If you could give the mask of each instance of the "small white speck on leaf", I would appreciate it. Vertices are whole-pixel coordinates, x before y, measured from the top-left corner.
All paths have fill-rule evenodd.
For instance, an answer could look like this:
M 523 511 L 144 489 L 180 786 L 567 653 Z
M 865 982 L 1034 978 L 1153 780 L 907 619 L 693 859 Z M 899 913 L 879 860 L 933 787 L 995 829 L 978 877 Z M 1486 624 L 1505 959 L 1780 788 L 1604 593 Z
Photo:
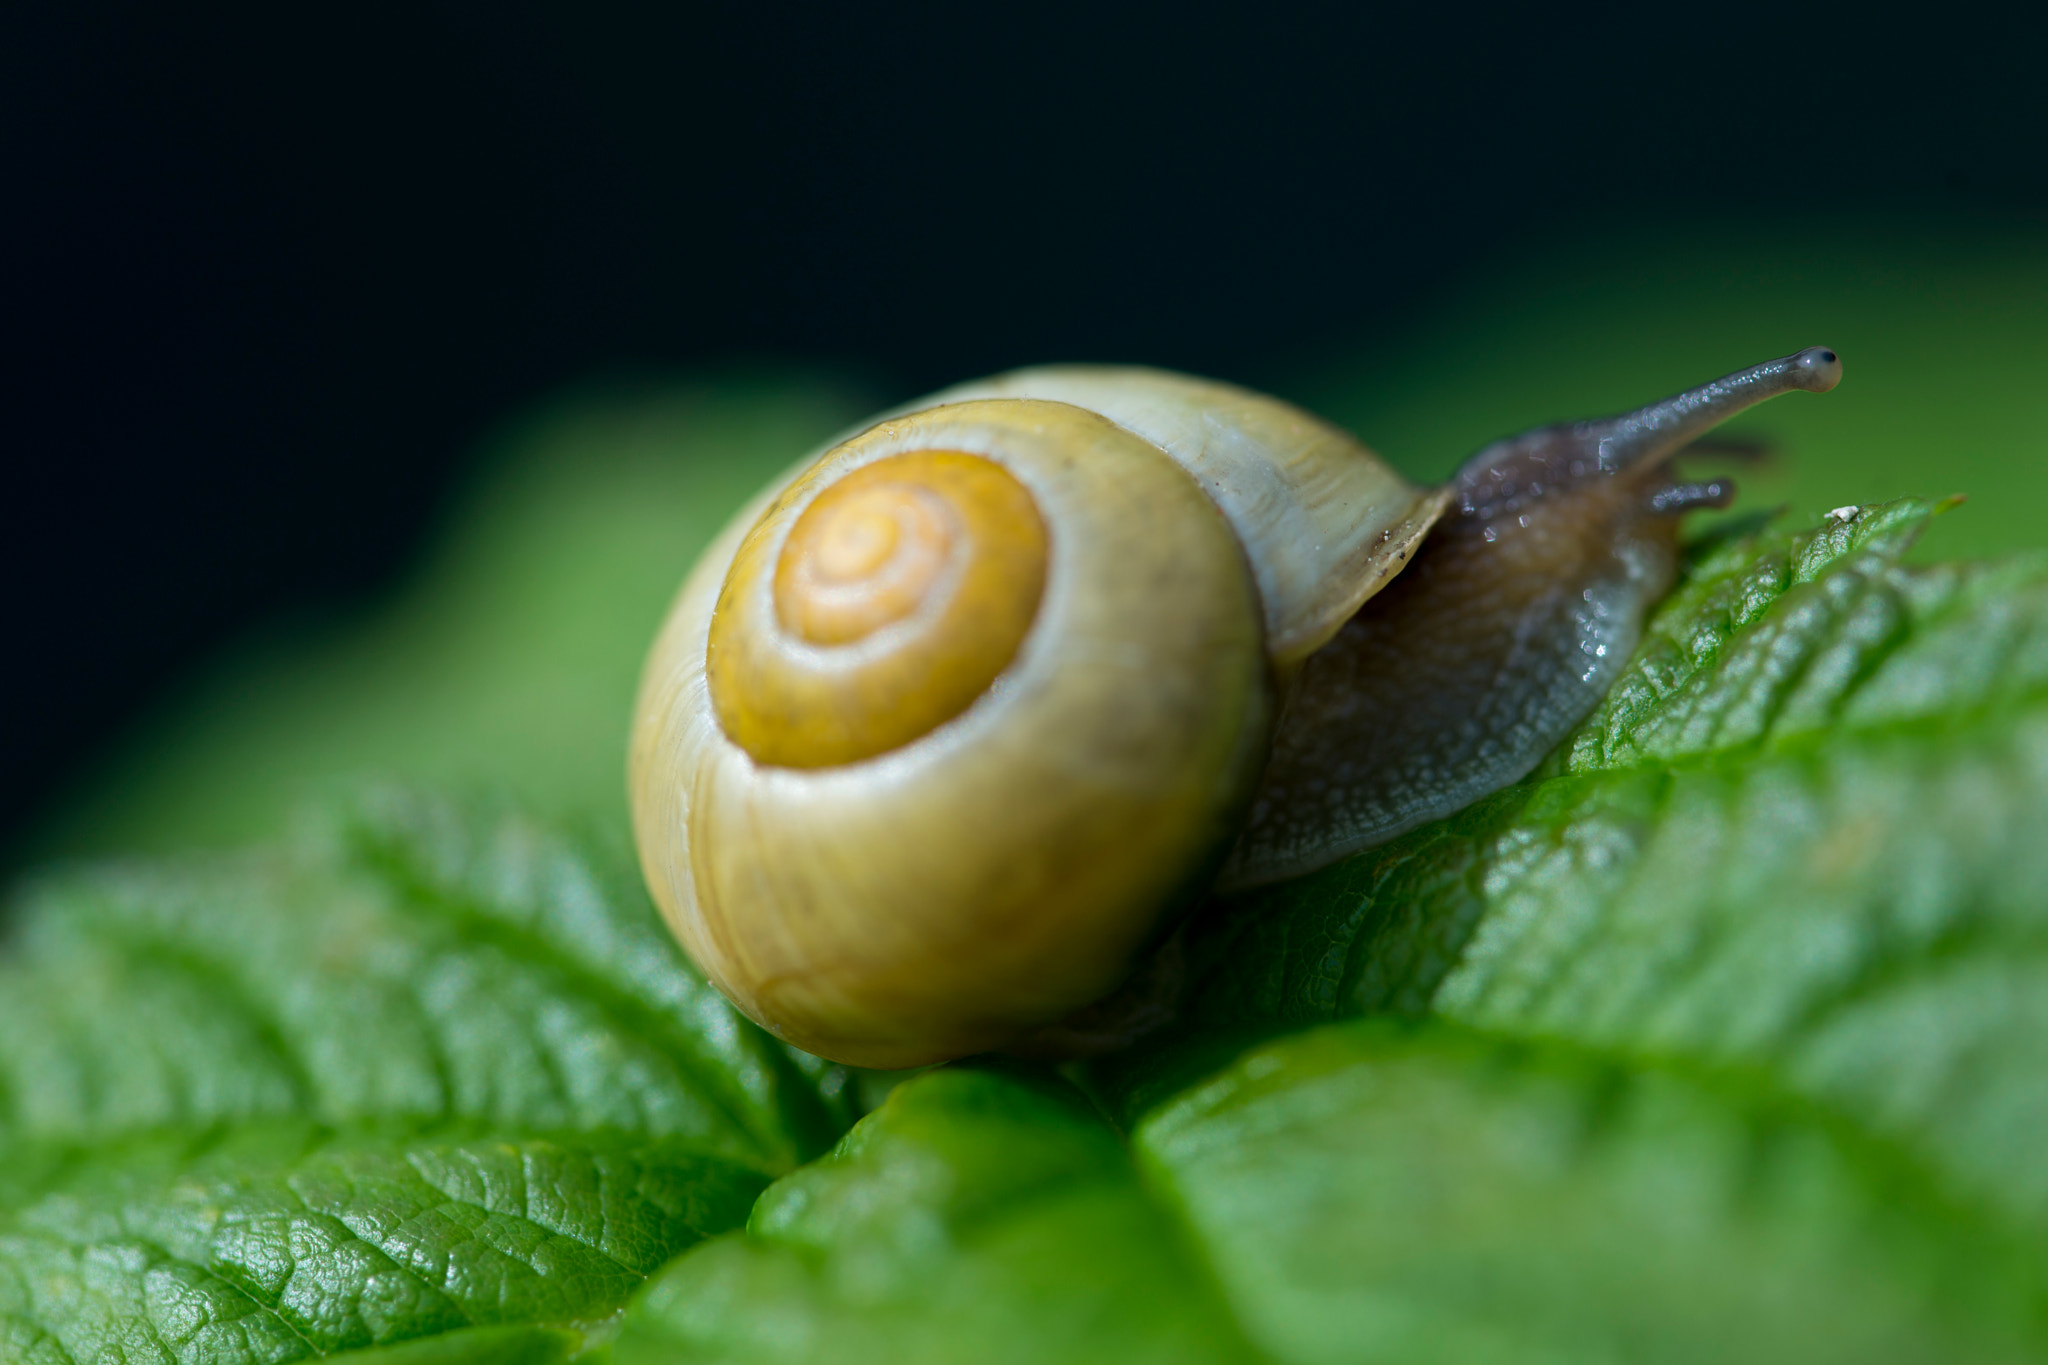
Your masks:
M 1835 508 L 1825 514 L 1827 518 L 1836 522 L 1846 524 L 1854 521 L 1860 513 L 1860 508 L 1854 504 Z

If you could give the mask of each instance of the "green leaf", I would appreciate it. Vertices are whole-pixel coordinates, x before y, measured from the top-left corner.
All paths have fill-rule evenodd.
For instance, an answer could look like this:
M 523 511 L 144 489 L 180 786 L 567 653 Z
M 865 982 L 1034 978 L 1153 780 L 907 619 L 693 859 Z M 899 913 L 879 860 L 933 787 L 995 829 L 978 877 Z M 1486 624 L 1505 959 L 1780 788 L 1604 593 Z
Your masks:
M 1589 811 L 1641 818 L 1622 833 L 1633 836 L 1670 824 L 1674 842 L 1692 837 L 1691 815 L 1660 816 L 1657 803 L 1757 783 L 1789 782 L 1814 793 L 1824 769 L 1877 747 L 1910 768 L 1964 762 L 1976 745 L 1995 753 L 2031 721 L 2048 681 L 2048 567 L 2038 560 L 1914 570 L 1897 563 L 1929 509 L 1909 500 L 1796 535 L 1761 533 L 1707 548 L 1649 623 L 1643 643 L 1603 704 L 1532 778 L 1458 815 L 1315 875 L 1210 908 L 1185 935 L 1193 1027 L 1305 1023 L 1379 1009 L 1414 1014 L 1429 1009 L 1479 923 L 1537 874 L 1585 876 L 1588 892 L 1626 878 L 1633 841 L 1588 847 L 1613 821 L 1579 821 Z M 1558 841 L 1566 838 L 1578 872 L 1560 874 Z
M 1310 879 L 1213 908 L 1182 939 L 1189 994 L 1181 1026 L 1137 1055 L 1092 1068 L 1090 1083 L 1132 1122 L 1135 1169 L 1095 1120 L 1012 1077 L 947 1071 L 906 1084 L 833 1157 L 773 1187 L 747 1229 L 691 1249 L 637 1300 L 619 1344 L 622 1365 L 638 1360 L 1066 1359 L 1099 1340 L 1103 1355 L 1187 1354 L 1189 1341 L 1278 1361 L 2019 1361 L 2048 1351 L 2048 1186 L 2037 1159 L 2048 1119 L 2048 974 L 2041 929 L 2048 888 L 2048 561 L 1913 569 L 1900 561 L 1931 509 L 1906 501 L 1791 534 L 1755 532 L 1703 547 L 1610 699 L 1533 779 L 1456 818 Z M 1295 1032 L 1244 1052 L 1247 1032 Z
M 2039 1245 L 1946 1194 L 1920 1169 L 1817 1105 L 1682 1066 L 1622 1066 L 1581 1047 L 1490 1038 L 1456 1026 L 1354 1021 L 1267 1045 L 1153 1112 L 1134 1134 L 1136 1164 L 1100 1120 L 1027 1078 L 972 1069 L 943 1070 L 905 1083 L 826 1160 L 772 1186 L 746 1229 L 691 1249 L 636 1298 L 616 1345 L 616 1362 L 1111 1361 L 1450 1362 L 1711 1361 L 1857 1362 L 2036 1360 L 2048 1302 Z
M 775 1184 L 757 1206 L 747 1231 L 706 1242 L 651 1282 L 630 1314 L 615 1351 L 619 1365 L 698 1361 L 747 1362 L 1220 1362 L 1256 1360 L 1230 1320 L 1199 1261 L 1180 1245 L 1173 1221 L 1144 1194 L 1129 1151 L 1077 1095 L 1019 1075 L 955 1067 L 903 1083 L 825 1160 Z
M 514 814 L 478 815 L 396 793 L 320 823 L 284 849 L 174 864 L 136 864 L 54 878 L 30 894 L 0 970 L 0 1359 L 283 1361 L 446 1335 L 400 1359 L 555 1360 L 581 1350 L 643 1278 L 688 1244 L 736 1225 L 767 1182 L 828 1144 L 848 1122 L 843 1073 L 795 1056 L 739 1018 L 681 959 L 621 861 Z
M 1447 1025 L 1405 1029 L 1363 1020 L 1313 1032 L 1262 1049 L 1150 1116 L 1135 1139 L 1163 1199 L 1183 1215 L 1250 1336 L 1282 1361 L 2014 1361 L 2039 1358 L 2044 1301 L 2038 1250 L 1932 1187 L 1921 1171 L 1816 1107 L 1679 1066 L 1619 1066 L 1582 1048 L 1491 1039 Z
M 1754 536 L 1710 549 L 1652 621 L 1645 643 L 1605 703 L 1538 777 L 1456 818 L 1310 878 L 1220 907 L 1188 931 L 1190 1029 L 1258 1031 L 1362 1013 L 1439 1014 L 1503 1033 L 1568 1039 L 1628 1056 L 1754 1069 L 1904 1145 L 1960 1190 L 2048 1230 L 2048 1179 L 2035 1159 L 2035 1134 L 2048 1130 L 2048 963 L 2042 951 L 2048 872 L 2048 564 L 2039 559 L 1918 569 L 1897 562 L 1929 509 L 1911 502 L 1870 509 L 1810 532 Z M 1205 1064 L 1200 1050 L 1169 1051 L 1106 1072 L 1137 1106 Z
M 2048 1178 L 2038 1160 L 2048 1101 L 2048 563 L 2037 557 L 1920 569 L 1899 562 L 1930 509 L 1905 501 L 1795 534 L 1757 534 L 1709 547 L 1652 622 L 1643 646 L 1603 706 L 1533 779 L 1453 819 L 1300 882 L 1214 908 L 1184 938 L 1190 1034 L 1100 1069 L 1098 1083 L 1134 1115 L 1231 1054 L 1234 1038 L 1363 1013 L 1453 1020 L 1497 1038 L 1576 1050 L 1627 1077 L 1703 1077 L 1734 1106 L 1721 1126 L 1748 1124 L 1743 1106 L 1794 1105 L 1874 1152 L 1956 1213 L 1922 1220 L 1920 1242 L 1934 1256 L 1954 1229 L 1983 1231 L 1986 1270 L 2009 1280 L 2048 1243 Z M 1598 1285 L 1600 1237 L 1580 1227 L 1585 1249 L 1560 1248 L 1561 1263 Z M 1566 1237 L 1579 1217 L 1556 1209 L 1545 1219 Z
M 2048 564 L 2039 558 L 1917 569 L 1897 562 L 1928 509 L 1901 502 L 1799 535 L 1758 535 L 1711 549 L 1654 619 L 1643 647 L 1604 705 L 1536 778 L 1456 818 L 1306 880 L 1219 908 L 1189 930 L 1190 1029 L 1259 1031 L 1361 1013 L 1437 1014 L 1505 1034 L 1570 1040 L 1623 1057 L 1754 1071 L 1898 1144 L 1954 1190 L 2048 1232 L 2048 1179 L 2034 1155 L 2048 1123 L 2048 964 L 2043 952 L 2048 886 Z M 1166 1051 L 1110 1071 L 1104 1083 L 1138 1107 L 1201 1064 L 1199 1050 Z

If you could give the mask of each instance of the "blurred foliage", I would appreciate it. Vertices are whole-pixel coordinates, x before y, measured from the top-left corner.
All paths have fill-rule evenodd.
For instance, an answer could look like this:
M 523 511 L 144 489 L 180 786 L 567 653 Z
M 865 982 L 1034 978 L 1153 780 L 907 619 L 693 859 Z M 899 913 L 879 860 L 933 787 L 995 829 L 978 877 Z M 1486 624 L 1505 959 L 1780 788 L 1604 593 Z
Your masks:
M 254 640 L 191 682 L 52 814 L 28 851 L 51 855 L 228 843 L 268 834 L 295 800 L 365 773 L 508 787 L 542 808 L 621 816 L 623 735 L 640 659 L 667 602 L 700 546 L 749 491 L 843 425 L 880 406 L 823 383 L 756 379 L 571 393 L 518 423 L 480 455 L 474 496 L 406 593 L 355 621 L 299 623 Z M 1991 223 L 1871 226 L 1850 221 L 1613 230 L 1503 257 L 1347 356 L 1303 357 L 1261 382 L 1348 426 L 1414 476 L 1437 479 L 1488 440 L 1540 423 L 1622 410 L 1753 361 L 1821 341 L 1843 353 L 1847 378 L 1833 394 L 1781 397 L 1727 428 L 1770 438 L 1781 452 L 1766 469 L 1738 471 L 1745 510 L 1786 503 L 1801 517 L 1842 503 L 1965 492 L 1971 505 L 1934 527 L 1922 557 L 1980 554 L 2045 542 L 2036 510 L 2048 485 L 2048 289 L 2048 234 Z
M 1843 384 L 1820 399 L 1795 394 L 1751 410 L 1720 430 L 1768 438 L 1779 454 L 1764 469 L 1735 468 L 1745 510 L 1784 504 L 1800 519 L 1838 505 L 1964 493 L 1970 510 L 1933 528 L 1920 554 L 1929 560 L 2048 544 L 2040 509 L 2048 490 L 2048 232 L 2038 224 L 1943 220 L 1912 223 L 1817 219 L 1783 225 L 1707 220 L 1697 224 L 1582 230 L 1505 254 L 1354 351 L 1337 357 L 1307 357 L 1273 382 L 1287 396 L 1350 427 L 1407 473 L 1434 480 L 1491 439 L 1535 424 L 1617 412 L 1752 362 L 1818 343 L 1836 348 L 1845 364 Z
M 226 845 L 269 834 L 299 801 L 343 789 L 365 774 L 510 789 L 537 808 L 624 821 L 624 732 L 642 656 L 669 601 L 700 548 L 745 496 L 866 409 L 827 383 L 735 379 L 709 384 L 596 390 L 566 395 L 516 424 L 481 455 L 474 493 L 403 593 L 351 620 L 287 623 L 224 657 L 184 688 L 59 811 L 32 851 L 48 855 Z

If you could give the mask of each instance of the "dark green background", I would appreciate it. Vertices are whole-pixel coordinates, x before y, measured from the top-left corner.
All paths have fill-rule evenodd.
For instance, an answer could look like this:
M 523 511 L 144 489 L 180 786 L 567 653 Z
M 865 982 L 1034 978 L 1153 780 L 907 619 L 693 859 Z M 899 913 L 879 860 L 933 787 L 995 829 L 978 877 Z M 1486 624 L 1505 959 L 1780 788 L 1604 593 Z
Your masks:
M 387 605 L 430 553 L 511 424 L 565 392 L 744 367 L 844 376 L 866 408 L 1009 365 L 1059 359 L 1151 362 L 1299 393 L 1429 470 L 1508 426 L 1625 402 L 1817 337 L 1845 348 L 1853 379 L 1830 411 L 1841 438 L 1939 445 L 1939 461 L 2028 456 L 2026 418 L 2002 424 L 1987 401 L 2027 374 L 2039 277 L 2027 266 L 2048 194 L 2037 64 L 2048 32 L 2038 8 L 1990 5 L 1883 22 L 1860 13 L 1686 5 L 1280 7 L 1222 4 L 968 6 L 367 3 L 345 7 L 87 1 L 17 8 L 0 39 L 0 378 L 11 477 L 0 503 L 0 579 L 8 588 L 9 667 L 0 671 L 0 846 L 73 788 L 165 694 L 252 638 Z M 2025 508 L 2003 500 L 1977 524 L 2009 544 Z M 1898 491 L 1898 466 L 1871 466 L 1870 494 Z
M 876 401 L 873 393 L 811 375 L 729 372 L 676 381 L 583 386 L 533 406 L 486 445 L 447 537 L 390 603 L 320 626 L 276 627 L 247 637 L 182 686 L 33 833 L 33 852 L 72 853 L 238 841 L 269 832 L 298 799 L 373 773 L 509 789 L 539 806 L 623 821 L 623 734 L 640 656 L 694 552 L 750 489 Z M 2048 241 L 2010 225 L 1815 219 L 1799 224 L 1669 224 L 1503 252 L 1361 344 L 1297 366 L 1282 391 L 1351 427 L 1417 478 L 1438 478 L 1485 440 L 1542 421 L 1616 410 L 1805 343 L 1830 343 L 1844 355 L 1846 380 L 1827 396 L 1789 395 L 1741 418 L 1732 429 L 1768 437 L 1779 453 L 1764 469 L 1741 471 L 1741 512 L 1783 506 L 1796 521 L 1841 503 L 1964 492 L 1970 501 L 1935 524 L 1915 554 L 1924 559 L 1976 556 L 2044 543 L 2040 510 L 2048 482 Z

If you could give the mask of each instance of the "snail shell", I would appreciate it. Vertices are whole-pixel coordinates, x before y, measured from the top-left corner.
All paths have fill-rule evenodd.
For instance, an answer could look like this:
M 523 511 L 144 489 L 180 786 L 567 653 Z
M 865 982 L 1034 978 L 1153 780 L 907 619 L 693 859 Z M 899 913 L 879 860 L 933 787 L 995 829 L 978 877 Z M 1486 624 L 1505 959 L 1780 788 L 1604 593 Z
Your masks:
M 1643 607 L 1670 582 L 1679 511 L 1726 502 L 1727 486 L 1675 483 L 1668 456 L 1728 413 L 1789 387 L 1830 388 L 1840 367 L 1818 347 L 1606 422 L 1543 429 L 1483 451 L 1444 489 L 1413 487 L 1346 434 L 1275 399 L 1159 371 L 1075 367 L 1028 370 L 949 390 L 830 445 L 745 507 L 698 562 L 654 644 L 636 708 L 629 773 L 636 836 L 651 892 L 682 943 L 721 991 L 772 1032 L 828 1058 L 883 1068 L 915 1065 L 1006 1045 L 1109 994 L 1185 906 L 1213 884 L 1244 886 L 1318 867 L 1519 779 L 1592 704 L 1633 645 Z

